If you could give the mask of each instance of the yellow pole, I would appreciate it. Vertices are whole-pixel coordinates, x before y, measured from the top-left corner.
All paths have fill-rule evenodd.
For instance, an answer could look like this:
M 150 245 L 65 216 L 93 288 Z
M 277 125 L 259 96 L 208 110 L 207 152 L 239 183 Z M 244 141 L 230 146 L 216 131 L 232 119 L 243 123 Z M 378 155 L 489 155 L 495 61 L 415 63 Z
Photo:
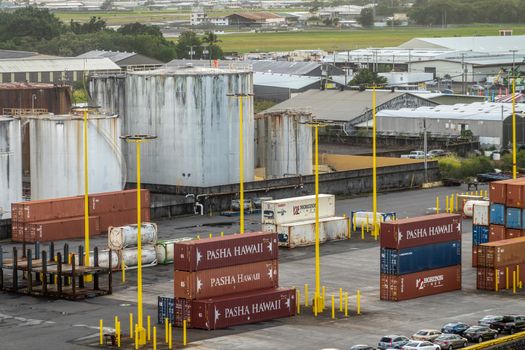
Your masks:
M 352 218 L 353 222 L 353 231 L 355 232 L 357 228 L 356 223 L 356 215 L 354 214 Z
M 243 166 L 244 168 L 243 149 L 243 96 L 239 94 L 239 155 L 240 167 L 239 171 L 240 179 L 239 177 L 240 185 L 240 190 L 239 188 L 240 196 L 240 234 L 244 234 L 244 182 L 243 184 L 244 178 L 244 171 Z
M 516 265 L 516 277 L 517 279 L 516 280 L 518 286 L 521 282 L 520 279 L 520 266 L 518 265 Z
M 459 211 L 458 210 L 458 195 L 456 192 L 455 201 L 455 212 Z
M 513 294 L 517 293 L 516 292 L 516 271 L 513 271 Z
M 309 299 L 308 292 L 308 284 L 305 284 L 304 287 L 305 302 L 305 306 L 308 307 L 309 305 L 308 297 Z
M 173 333 L 172 325 L 173 324 L 169 323 L 169 336 L 168 340 L 169 338 L 168 347 L 170 349 L 172 349 Z
M 141 231 L 141 160 L 140 156 L 142 140 L 136 140 L 137 184 L 137 251 L 138 255 L 137 272 L 137 308 L 138 328 L 137 333 L 139 336 L 138 342 L 140 346 L 146 344 L 146 336 L 143 324 L 142 293 L 142 254 Z
M 506 267 L 506 289 L 509 289 L 509 269 L 510 268 Z
M 450 196 L 446 195 L 445 200 L 445 212 L 448 213 L 449 211 L 449 197 Z
M 361 313 L 361 296 L 359 288 L 357 291 L 357 299 L 356 297 L 357 305 L 357 314 L 360 315 Z
M 118 321 L 117 326 L 117 345 L 120 349 L 121 343 L 121 325 L 120 321 Z
M 157 330 L 155 326 L 153 328 L 153 350 L 156 350 L 157 346 Z
M 512 161 L 513 175 L 513 179 L 517 179 L 517 169 L 516 160 L 517 156 L 516 141 L 516 122 L 515 103 L 516 105 L 515 96 L 515 77 L 512 82 L 512 133 L 513 153 L 512 151 L 513 156 Z
M 376 111 L 376 90 L 375 85 L 373 89 L 372 102 L 373 129 L 372 131 L 373 135 L 372 153 L 373 151 L 373 226 L 374 232 L 373 230 L 373 234 L 376 239 L 378 235 L 377 224 L 377 167 L 376 132 L 376 126 L 377 122 Z
M 83 116 L 83 136 L 84 140 L 83 144 L 84 162 L 84 247 L 84 265 L 89 267 L 90 263 L 90 242 L 89 235 L 90 237 L 89 222 L 89 192 L 88 169 L 88 111 L 84 109 Z M 92 278 L 89 274 L 83 278 L 86 282 L 90 282 Z
M 350 218 L 346 218 L 347 222 L 347 239 L 350 239 L 351 237 L 351 225 Z
M 122 279 L 122 283 L 125 283 L 125 266 L 124 259 L 122 259 L 121 263 Z
M 147 317 L 147 340 L 150 341 L 151 339 L 151 318 L 149 314 Z
M 325 290 L 325 286 L 322 286 L 322 291 L 321 310 L 324 311 L 325 307 L 326 295 Z
M 348 317 L 348 292 L 345 292 L 345 317 Z
M 314 312 L 314 316 L 317 317 L 318 313 L 318 308 L 317 306 L 318 302 L 318 298 L 314 297 L 314 302 L 313 300 L 314 304 L 313 307 Z
M 220 233 L 220 237 L 223 237 L 224 236 L 224 232 L 221 231 Z
M 212 238 L 213 237 L 212 233 L 209 233 L 209 238 Z
M 100 345 L 103 345 L 103 321 L 104 320 L 100 319 L 99 324 L 99 339 Z
M 167 345 L 169 339 L 168 330 L 168 318 L 165 318 L 164 322 L 165 334 L 165 341 Z
M 316 274 L 316 286 L 314 299 L 319 299 L 320 295 L 320 289 L 321 285 L 320 280 L 320 253 L 319 220 L 319 169 L 318 146 L 318 131 L 319 125 L 315 123 L 315 252 Z M 318 301 L 314 306 L 317 314 L 319 310 L 320 304 Z
M 297 302 L 297 313 L 299 316 L 300 312 L 300 305 L 301 295 L 300 290 L 297 290 L 296 300 Z
M 450 213 L 454 213 L 454 194 L 451 194 L 450 197 L 450 203 L 449 207 Z
M 361 237 L 363 241 L 365 238 L 365 236 L 364 225 L 361 225 Z
M 139 328 L 137 324 L 135 324 L 135 329 L 134 327 L 135 335 L 134 341 L 135 347 L 136 350 L 139 348 L 139 339 L 138 328 Z
M 118 316 L 115 316 L 114 318 L 115 326 L 115 330 L 117 330 L 118 326 L 118 321 L 119 323 L 118 319 Z
M 335 297 L 333 294 L 331 297 L 331 318 L 334 319 L 335 319 Z
M 339 311 L 342 312 L 343 310 L 343 295 L 342 288 L 339 288 Z
M 133 332 L 134 334 L 133 327 L 133 315 L 131 312 L 129 315 L 130 332 L 130 338 L 133 339 Z
M 187 321 L 185 320 L 183 320 L 183 345 L 186 346 L 187 344 Z
M 439 214 L 440 209 L 439 206 L 439 196 L 436 196 L 436 214 Z
M 495 291 L 498 292 L 499 290 L 499 270 L 497 269 L 495 269 Z

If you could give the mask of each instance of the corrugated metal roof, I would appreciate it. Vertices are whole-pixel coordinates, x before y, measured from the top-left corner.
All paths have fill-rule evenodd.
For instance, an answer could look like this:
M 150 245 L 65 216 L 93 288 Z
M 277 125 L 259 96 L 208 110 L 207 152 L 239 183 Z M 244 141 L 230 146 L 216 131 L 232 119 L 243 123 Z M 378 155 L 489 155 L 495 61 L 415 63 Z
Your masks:
M 451 119 L 496 121 L 501 120 L 512 114 L 512 105 L 508 103 L 478 102 L 467 104 L 441 105 L 434 107 L 404 108 L 397 110 L 382 110 L 377 113 L 377 118 L 399 117 L 397 118 L 436 119 Z M 522 105 L 518 104 L 516 110 L 520 112 L 525 109 Z
M 110 59 L 114 62 L 118 62 L 133 56 L 137 54 L 134 52 L 128 52 L 112 51 L 96 50 L 92 50 L 77 56 L 77 58 L 102 58 L 106 57 Z
M 266 19 L 282 18 L 282 17 L 276 14 L 269 12 L 251 12 L 249 13 L 234 13 L 225 17 L 228 18 L 233 16 L 237 16 L 245 18 L 251 20 L 256 20 L 254 21 Z
M 314 77 L 297 75 L 281 74 L 254 72 L 253 77 L 253 84 L 255 85 L 283 88 L 296 89 L 294 90 L 302 89 L 315 84 L 320 81 L 320 77 Z
M 322 65 L 315 62 L 290 62 L 286 61 L 264 60 L 254 61 L 252 61 L 253 71 L 256 72 L 273 73 L 284 74 L 301 75 L 305 75 L 318 68 Z
M 78 71 L 113 70 L 120 70 L 119 66 L 107 58 L 69 58 L 47 59 L 22 59 L 0 60 L 0 73 L 34 72 L 49 72 Z
M 437 48 L 455 50 L 471 50 L 477 52 L 507 52 L 510 50 L 514 50 L 525 51 L 525 35 L 519 35 L 515 36 L 478 36 L 456 37 L 430 38 L 414 38 L 400 45 L 399 48 Z
M 215 75 L 232 74 L 247 73 L 251 73 L 251 70 L 236 68 L 227 69 L 223 68 L 217 68 L 197 66 L 187 67 L 167 67 L 165 66 L 159 69 L 142 71 L 129 72 L 126 74 L 145 75 Z
M 0 83 L 0 90 L 14 90 L 35 89 L 51 89 L 55 87 L 55 84 L 43 83 L 21 82 L 12 82 L 10 83 Z
M 8 50 L 7 50 L 0 49 L 0 59 L 5 59 L 22 58 L 39 55 L 38 54 L 37 52 L 22 51 Z
M 372 108 L 372 91 L 361 91 L 347 90 L 343 91 L 335 90 L 322 90 L 309 90 L 274 106 L 264 112 L 276 112 L 288 110 L 307 110 L 312 113 L 316 119 L 339 121 L 348 121 L 360 116 Z M 402 92 L 377 91 L 377 104 L 378 106 L 392 99 L 406 94 Z

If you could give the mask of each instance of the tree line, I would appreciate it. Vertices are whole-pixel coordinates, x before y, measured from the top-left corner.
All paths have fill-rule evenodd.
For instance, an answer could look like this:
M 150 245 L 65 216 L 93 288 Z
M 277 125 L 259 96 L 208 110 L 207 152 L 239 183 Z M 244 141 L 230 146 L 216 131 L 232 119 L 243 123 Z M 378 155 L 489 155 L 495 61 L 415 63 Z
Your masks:
M 67 24 L 62 21 L 47 9 L 43 9 L 29 6 L 10 12 L 0 12 L 0 49 L 35 51 L 44 54 L 63 56 L 75 56 L 91 50 L 102 50 L 136 52 L 166 62 L 176 58 L 222 58 L 223 52 L 219 44 L 220 40 L 211 32 L 202 37 L 193 32 L 182 32 L 176 43 L 165 39 L 159 27 L 136 23 L 126 24 L 115 30 L 107 27 L 105 21 L 99 17 L 93 16 L 86 24 L 73 21 Z

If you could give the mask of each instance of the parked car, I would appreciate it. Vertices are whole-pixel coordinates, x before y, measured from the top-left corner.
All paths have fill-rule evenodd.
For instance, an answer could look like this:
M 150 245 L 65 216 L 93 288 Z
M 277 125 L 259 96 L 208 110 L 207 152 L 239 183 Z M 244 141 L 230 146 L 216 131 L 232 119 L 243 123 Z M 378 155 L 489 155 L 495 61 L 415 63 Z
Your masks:
M 411 339 L 419 341 L 432 341 L 438 337 L 443 333 L 438 330 L 428 329 L 423 329 L 411 336 Z
M 440 350 L 440 346 L 428 341 L 410 341 L 410 342 L 403 346 L 402 349 L 405 350 Z
M 411 151 L 409 154 L 401 155 L 401 158 L 418 159 L 424 159 L 425 157 L 425 153 L 422 151 Z
M 378 344 L 378 349 L 382 350 L 391 349 L 400 349 L 411 340 L 404 336 L 394 335 L 389 335 L 381 338 Z
M 436 150 L 431 150 L 427 153 L 427 157 L 431 158 L 447 156 L 450 153 L 446 151 L 441 149 L 434 149 Z
M 467 346 L 468 341 L 467 339 L 456 334 L 441 334 L 440 336 L 433 341 L 433 343 L 439 345 L 442 350 L 450 350 L 465 347 Z
M 503 316 L 491 315 L 487 315 L 478 321 L 478 325 L 482 326 L 491 327 L 491 326 L 494 322 L 498 322 L 503 320 Z
M 478 342 L 480 343 L 485 340 L 493 339 L 497 338 L 497 335 L 499 333 L 495 330 L 488 327 L 482 326 L 473 326 L 469 328 L 463 333 L 464 337 L 471 342 Z
M 525 329 L 525 316 L 519 315 L 504 315 L 501 321 L 497 321 L 492 323 L 490 327 L 500 332 L 507 332 L 510 334 L 514 334 L 516 330 Z
M 365 345 L 359 344 L 361 345 L 355 345 L 350 348 L 350 350 L 375 350 L 375 348 L 371 346 Z
M 441 332 L 443 333 L 454 334 L 463 335 L 463 332 L 471 326 L 461 322 L 454 322 L 452 323 L 448 323 L 443 326 L 442 325 Z

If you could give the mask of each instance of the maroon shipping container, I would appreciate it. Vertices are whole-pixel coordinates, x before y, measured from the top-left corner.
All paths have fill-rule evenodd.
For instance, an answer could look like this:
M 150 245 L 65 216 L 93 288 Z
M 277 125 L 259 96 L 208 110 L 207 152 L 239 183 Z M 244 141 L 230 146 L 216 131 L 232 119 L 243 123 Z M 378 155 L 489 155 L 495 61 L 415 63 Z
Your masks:
M 507 183 L 506 184 L 506 200 L 505 202 L 506 206 L 516 208 L 525 208 L 525 198 L 524 200 L 525 192 L 525 178 L 518 178 Z
M 101 232 L 107 232 L 109 226 L 117 227 L 128 225 L 137 223 L 137 209 L 132 209 L 128 210 L 116 212 L 101 213 L 99 216 L 100 220 L 100 226 Z M 151 220 L 150 215 L 150 210 L 149 206 L 142 208 L 141 217 L 142 222 L 148 222 Z
M 272 260 L 247 264 L 231 266 L 194 272 L 182 271 L 175 271 L 174 276 L 174 292 L 175 298 L 198 299 L 213 297 L 250 291 L 260 289 L 276 288 L 278 285 L 278 260 Z
M 20 203 L 12 203 L 11 206 L 11 218 L 12 222 L 24 221 L 23 220 L 23 202 L 18 202 Z
M 400 301 L 452 291 L 461 289 L 461 265 L 454 266 L 438 269 L 424 271 L 416 273 L 396 276 L 397 275 L 381 274 L 380 279 L 380 296 L 381 300 Z
M 100 215 L 106 213 L 125 211 L 133 210 L 137 208 L 137 190 L 124 190 L 122 191 L 117 191 L 92 194 L 89 195 L 89 211 L 91 215 Z M 143 208 L 150 207 L 150 194 L 149 190 L 143 189 L 141 191 L 141 205 Z
M 23 242 L 24 237 L 25 223 L 21 222 L 17 222 L 15 221 L 13 222 L 12 223 L 12 241 L 17 242 Z
M 190 327 L 210 330 L 230 327 L 238 325 L 255 323 L 285 317 L 290 317 L 295 315 L 297 310 L 296 301 L 296 289 L 272 289 L 229 296 L 204 300 L 198 300 L 192 301 L 192 315 L 190 323 Z
M 477 246 L 473 246 L 472 249 L 472 267 L 477 267 L 478 260 L 477 255 Z
M 512 183 L 513 179 L 509 179 L 511 180 L 507 180 L 495 181 L 491 182 L 489 188 L 489 197 L 491 202 L 495 203 L 506 204 L 507 189 L 507 185 L 508 183 Z
M 278 239 L 276 233 L 262 232 L 246 232 L 248 233 L 229 235 L 218 238 L 212 238 L 176 243 L 174 245 L 174 269 L 181 271 L 195 271 L 256 262 L 260 261 L 275 260 L 278 258 Z
M 513 273 L 515 270 L 518 276 L 519 273 L 519 277 L 516 282 L 518 286 L 520 281 L 525 280 L 525 264 L 521 264 L 517 265 L 512 265 L 506 266 L 496 269 L 495 268 L 479 267 L 477 269 L 477 289 L 484 290 L 496 290 L 496 278 L 498 282 L 498 290 L 506 289 L 506 275 L 508 270 L 509 289 L 513 288 L 512 284 L 513 282 Z
M 505 239 L 505 233 L 506 229 L 504 226 L 500 225 L 490 225 L 489 238 L 489 242 L 493 242 L 503 240 Z
M 77 217 L 84 214 L 84 206 L 83 199 L 80 195 L 75 197 L 66 197 L 44 200 L 40 200 L 16 203 L 16 207 L 18 208 L 17 221 L 28 223 L 33 222 L 55 220 L 72 217 Z M 22 213 L 20 213 L 20 204 L 22 207 Z
M 41 242 L 50 241 L 62 240 L 74 238 L 84 238 L 84 217 L 72 218 L 31 223 L 26 224 L 25 240 L 28 242 L 33 243 L 37 241 Z M 89 217 L 90 231 L 90 236 L 92 236 L 100 234 L 99 218 L 95 216 Z
M 505 239 L 509 239 L 521 237 L 522 235 L 522 230 L 518 229 L 511 229 L 507 228 L 505 231 Z M 525 254 L 525 251 L 524 252 Z
M 461 215 L 457 214 L 446 214 L 444 213 L 397 220 L 381 223 L 381 232 L 380 239 L 382 248 L 400 249 L 436 243 L 461 240 L 462 224 Z
M 478 261 L 478 267 L 483 267 L 498 268 L 502 266 L 515 265 L 525 263 L 525 237 L 521 237 L 517 238 L 509 239 L 482 244 L 477 247 Z

